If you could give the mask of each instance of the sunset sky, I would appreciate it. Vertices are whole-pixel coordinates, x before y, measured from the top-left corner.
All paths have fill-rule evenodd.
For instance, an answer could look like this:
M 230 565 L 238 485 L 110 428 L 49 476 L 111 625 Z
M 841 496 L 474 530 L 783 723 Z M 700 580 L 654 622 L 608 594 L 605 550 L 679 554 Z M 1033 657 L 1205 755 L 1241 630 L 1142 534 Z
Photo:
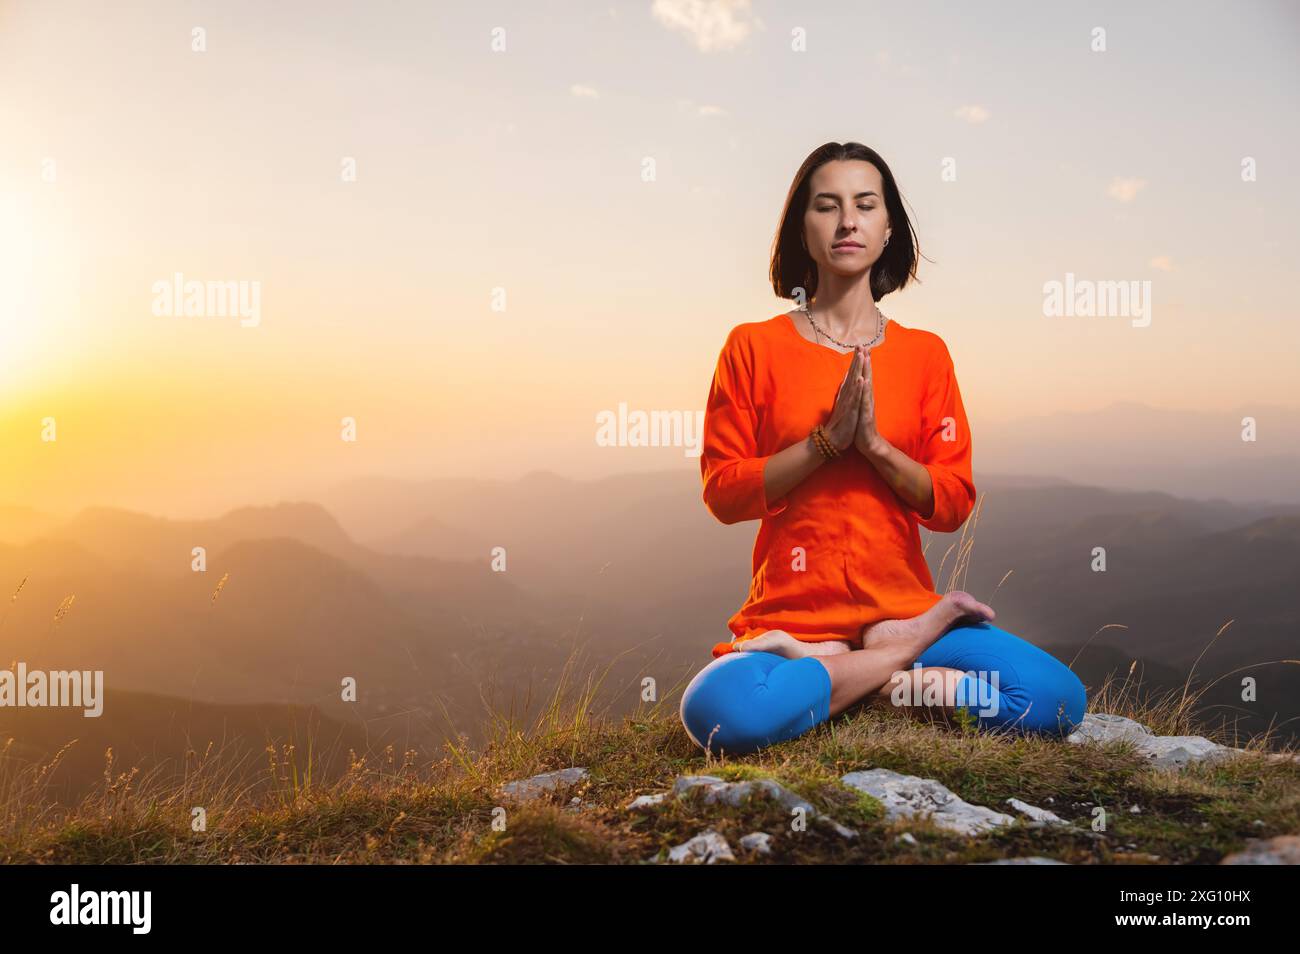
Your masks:
M 785 194 L 804 156 L 826 140 L 866 142 L 889 160 L 920 233 L 922 282 L 882 301 L 885 314 L 945 338 L 976 430 L 1029 415 L 1098 409 L 1122 400 L 1207 412 L 1257 404 L 1296 407 L 1296 265 L 1300 8 L 1290 3 L 1036 4 L 936 4 L 620 2 L 616 3 L 0 2 L 0 501 L 56 510 L 93 503 L 127 505 L 162 515 L 207 515 L 238 504 L 302 498 L 347 475 L 517 477 L 540 467 L 575 477 L 698 464 L 680 448 L 598 447 L 596 414 L 628 408 L 702 411 L 718 351 L 731 327 L 789 310 L 766 279 L 771 246 Z M 1139 329 L 1126 317 L 1045 317 L 1042 286 L 1070 274 L 1081 280 L 1152 282 L 1152 323 Z M 260 319 L 155 315 L 155 284 L 183 278 L 260 284 Z M 357 418 L 357 442 L 340 440 L 341 418 Z M 44 418 L 56 422 L 58 441 L 41 441 Z M 1096 28 L 1105 29 L 1105 52 L 1092 52 Z M 1258 179 L 1242 181 L 1247 156 Z M 950 156 L 957 180 L 940 177 Z

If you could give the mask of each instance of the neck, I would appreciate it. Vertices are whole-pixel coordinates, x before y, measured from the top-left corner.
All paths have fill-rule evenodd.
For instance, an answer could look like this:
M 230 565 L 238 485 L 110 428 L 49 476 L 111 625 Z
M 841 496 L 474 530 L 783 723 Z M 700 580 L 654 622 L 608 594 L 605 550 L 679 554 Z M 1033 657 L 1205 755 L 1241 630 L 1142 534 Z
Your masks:
M 819 326 L 833 337 L 845 341 L 853 341 L 866 338 L 874 334 L 883 318 L 878 317 L 878 308 L 870 295 L 869 271 L 864 279 L 845 286 L 835 282 L 826 283 L 829 287 L 819 288 L 817 296 L 809 304 L 814 319 Z

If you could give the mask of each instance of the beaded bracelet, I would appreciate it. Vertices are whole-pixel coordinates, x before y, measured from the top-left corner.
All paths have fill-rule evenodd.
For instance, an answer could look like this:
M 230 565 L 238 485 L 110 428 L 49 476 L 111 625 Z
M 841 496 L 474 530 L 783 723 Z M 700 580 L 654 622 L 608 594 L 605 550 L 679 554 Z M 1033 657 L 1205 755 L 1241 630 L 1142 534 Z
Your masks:
M 811 433 L 814 443 L 820 453 L 827 459 L 833 459 L 840 456 L 841 452 L 830 440 L 823 426 L 824 425 L 818 424 L 813 429 Z
M 822 444 L 829 458 L 834 458 L 840 456 L 841 452 L 830 440 L 829 436 L 823 427 L 819 433 Z

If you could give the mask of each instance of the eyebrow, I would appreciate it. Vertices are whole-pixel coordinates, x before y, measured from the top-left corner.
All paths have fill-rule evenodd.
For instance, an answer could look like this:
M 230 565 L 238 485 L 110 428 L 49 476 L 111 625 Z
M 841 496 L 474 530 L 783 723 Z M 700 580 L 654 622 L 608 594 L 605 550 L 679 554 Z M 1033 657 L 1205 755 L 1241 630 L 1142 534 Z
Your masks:
M 815 195 L 813 200 L 824 198 L 838 201 L 838 196 L 832 193 L 822 192 Z M 852 196 L 855 199 L 872 196 L 879 198 L 879 195 L 873 191 L 864 191 Z

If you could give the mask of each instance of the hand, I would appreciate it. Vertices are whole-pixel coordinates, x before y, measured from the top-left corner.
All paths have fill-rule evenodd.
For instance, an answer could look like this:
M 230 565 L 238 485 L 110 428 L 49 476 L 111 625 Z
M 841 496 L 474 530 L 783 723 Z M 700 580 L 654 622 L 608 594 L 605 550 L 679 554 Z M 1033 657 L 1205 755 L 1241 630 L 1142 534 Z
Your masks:
M 867 351 L 864 360 L 863 382 L 861 388 L 860 407 L 857 427 L 854 438 L 854 446 L 865 456 L 870 457 L 873 450 L 882 439 L 877 431 L 874 408 L 874 394 L 870 356 Z
M 830 418 L 824 426 L 830 440 L 838 449 L 843 450 L 855 442 L 855 435 L 858 430 L 864 380 L 862 375 L 863 359 L 861 349 L 855 349 L 854 357 L 844 379 L 841 383 Z

